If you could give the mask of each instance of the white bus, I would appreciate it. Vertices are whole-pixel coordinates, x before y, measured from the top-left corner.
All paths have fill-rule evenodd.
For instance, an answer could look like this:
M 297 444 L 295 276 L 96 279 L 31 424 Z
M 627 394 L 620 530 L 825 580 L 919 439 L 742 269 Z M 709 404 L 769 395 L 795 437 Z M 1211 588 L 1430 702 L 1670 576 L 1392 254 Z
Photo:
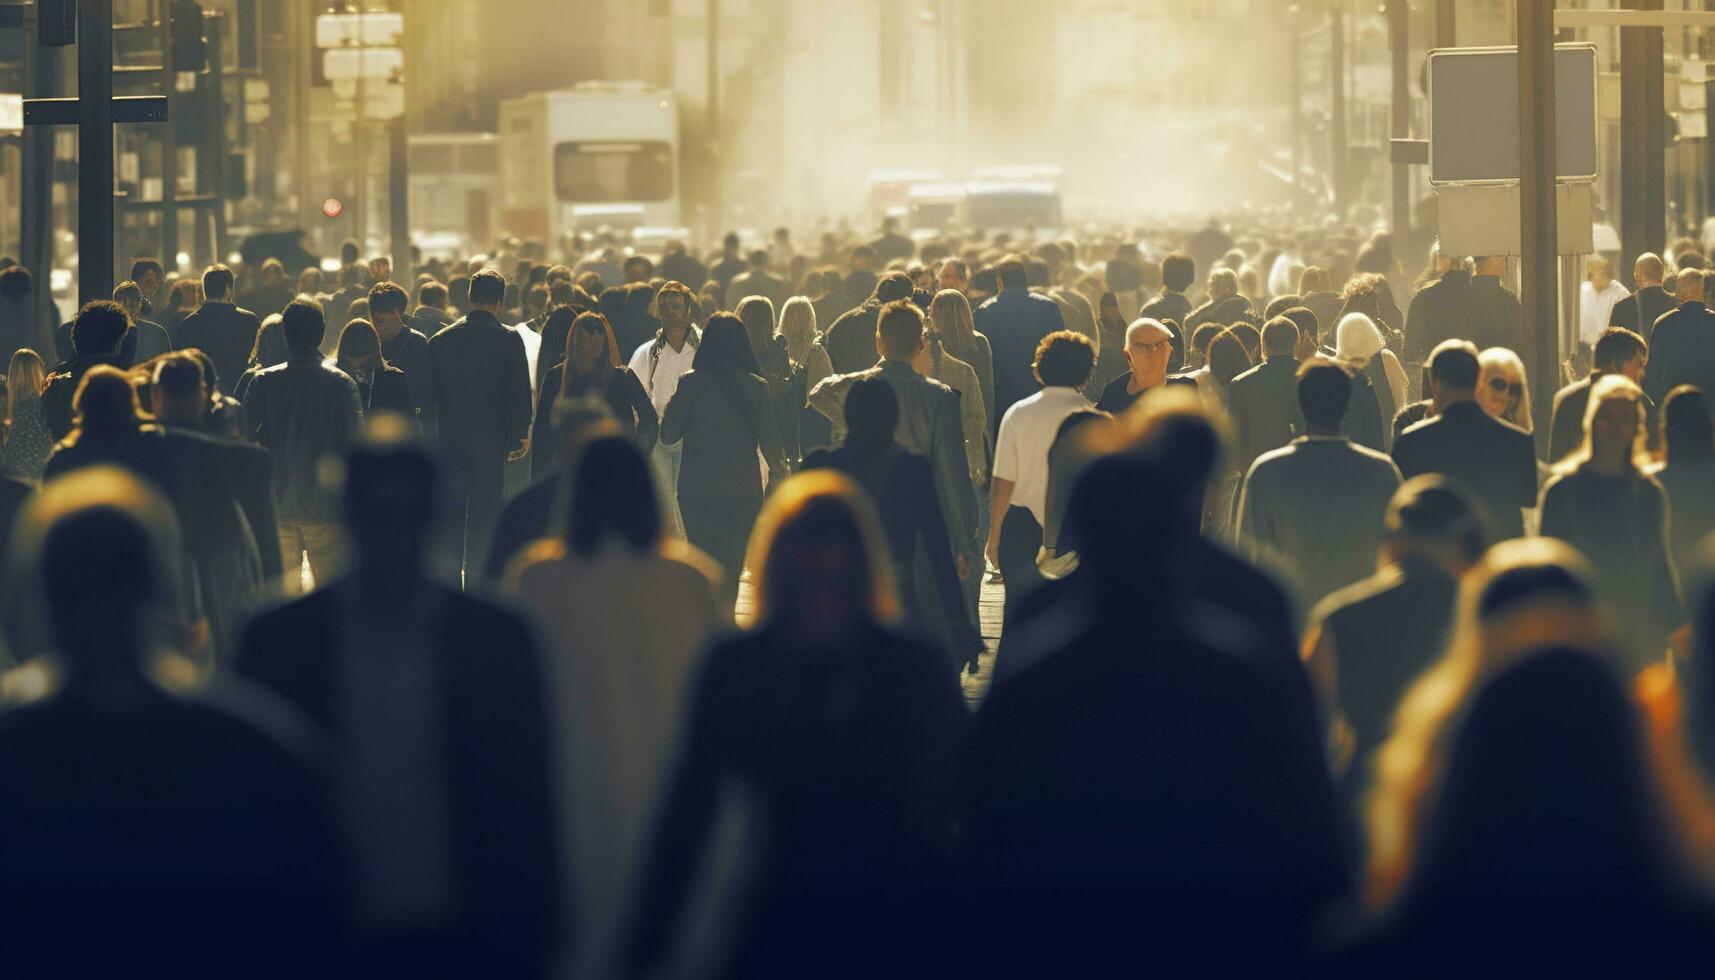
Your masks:
M 551 248 L 560 247 L 573 234 L 605 227 L 618 231 L 682 226 L 679 186 L 679 123 L 673 93 L 642 83 L 590 82 L 569 89 L 539 93 L 504 102 L 500 107 L 501 198 L 498 216 L 501 233 L 540 241 Z
M 493 133 L 446 133 L 409 136 L 409 173 L 408 184 L 411 239 L 428 257 L 468 255 L 489 250 L 494 243 L 494 213 L 499 176 L 499 136 Z

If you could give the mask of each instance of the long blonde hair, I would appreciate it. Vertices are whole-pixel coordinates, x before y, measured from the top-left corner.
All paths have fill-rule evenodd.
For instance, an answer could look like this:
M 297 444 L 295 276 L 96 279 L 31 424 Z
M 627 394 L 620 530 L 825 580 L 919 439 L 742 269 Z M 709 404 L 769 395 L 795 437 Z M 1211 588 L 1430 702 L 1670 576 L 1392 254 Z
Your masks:
M 1583 418 L 1583 436 L 1579 446 L 1565 457 L 1555 468 L 1556 472 L 1563 475 L 1574 473 L 1594 458 L 1593 429 L 1594 419 L 1604 405 L 1610 402 L 1623 401 L 1631 403 L 1636 412 L 1637 420 L 1632 451 L 1627 458 L 1634 473 L 1644 473 L 1650 464 L 1647 442 L 1647 430 L 1643 390 L 1634 382 L 1621 374 L 1606 374 L 1594 380 Z
M 850 479 L 834 470 L 822 469 L 794 475 L 767 499 L 748 546 L 746 565 L 752 569 L 755 586 L 755 622 L 760 626 L 804 611 L 802 588 L 828 572 L 810 567 L 804 552 L 822 552 L 831 547 L 847 549 L 850 575 L 863 582 L 861 604 L 864 617 L 879 623 L 893 622 L 899 615 L 900 605 L 886 546 L 873 505 Z
M 820 335 L 814 306 L 807 297 L 799 295 L 787 299 L 780 312 L 778 330 L 786 342 L 790 359 L 796 364 L 804 364 Z
M 1534 425 L 1529 382 L 1524 364 L 1515 351 L 1503 347 L 1490 347 L 1479 354 L 1480 375 L 1478 384 L 1486 384 L 1491 372 L 1498 370 L 1515 377 L 1522 388 L 1522 394 L 1518 405 L 1514 411 L 1514 418 L 1509 420 L 1525 431 L 1534 433 Z
M 951 289 L 943 289 L 932 298 L 928 316 L 942 336 L 944 344 L 959 358 L 970 361 L 977 347 L 973 313 L 968 298 L 961 292 Z
M 6 380 L 7 389 L 5 411 L 5 420 L 8 424 L 15 419 L 18 405 L 39 399 L 46 384 L 47 374 L 43 360 L 33 349 L 23 348 L 13 353 L 8 366 Z
M 1447 653 L 1417 679 L 1402 698 L 1389 737 L 1375 755 L 1374 789 L 1366 803 L 1371 850 L 1365 892 L 1372 904 L 1384 904 L 1394 899 L 1409 876 L 1422 836 L 1422 823 L 1432 810 L 1442 781 L 1456 720 L 1481 684 L 1503 667 L 1532 652 L 1554 648 L 1580 649 L 1613 659 L 1615 646 L 1612 624 L 1598 602 L 1590 568 L 1576 550 L 1555 538 L 1518 538 L 1497 544 L 1462 580 L 1457 621 Z

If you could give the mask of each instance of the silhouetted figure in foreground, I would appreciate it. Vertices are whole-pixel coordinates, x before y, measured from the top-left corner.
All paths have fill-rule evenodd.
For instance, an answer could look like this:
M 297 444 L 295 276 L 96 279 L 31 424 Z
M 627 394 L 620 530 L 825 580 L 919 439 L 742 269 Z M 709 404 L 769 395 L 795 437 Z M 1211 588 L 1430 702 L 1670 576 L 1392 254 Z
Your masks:
M 718 571 L 712 561 L 682 541 L 664 538 L 662 517 L 646 455 L 611 424 L 570 455 L 567 492 L 558 499 L 565 531 L 560 539 L 539 541 L 520 559 L 508 587 L 531 613 L 546 646 L 545 675 L 554 704 L 559 801 L 565 835 L 566 919 L 577 936 L 577 976 L 611 977 L 643 859 L 662 781 L 681 723 L 686 694 L 709 638 L 732 621 L 718 599 Z
M 1457 636 L 1447 658 L 1412 687 L 1382 756 L 1382 774 L 1372 811 L 1371 899 L 1388 903 L 1379 929 L 1347 955 L 1340 976 L 1441 977 L 1456 974 L 1589 976 L 1636 975 L 1693 976 L 1705 972 L 1711 954 L 1708 910 L 1681 875 L 1646 764 L 1640 719 L 1612 665 L 1618 653 L 1584 563 L 1557 542 L 1535 539 L 1499 544 L 1466 579 Z
M 940 640 L 950 645 L 956 664 L 973 663 L 983 649 L 982 638 L 966 612 L 959 577 L 953 561 L 953 548 L 937 497 L 933 473 L 925 456 L 906 451 L 893 439 L 900 409 L 892 386 L 883 378 L 870 378 L 853 383 L 844 401 L 847 438 L 841 449 L 812 453 L 805 463 L 806 468 L 828 467 L 844 472 L 868 492 L 878 508 L 903 605 L 915 622 L 938 630 Z
M 120 355 L 120 346 L 129 329 L 129 320 L 122 308 L 108 301 L 92 301 L 78 312 L 71 331 L 73 357 L 57 366 L 49 376 L 41 397 L 42 411 L 50 433 L 56 440 L 65 438 L 72 431 L 74 419 L 73 397 L 86 373 L 94 367 L 105 365 L 128 369 L 131 363 Z
M 423 451 L 402 443 L 378 441 L 354 451 L 347 461 L 344 507 L 355 559 L 352 575 L 253 621 L 245 637 L 238 670 L 299 706 L 333 740 L 340 767 L 334 795 L 342 821 L 347 890 L 340 908 L 366 951 L 365 964 L 390 974 L 537 976 L 554 956 L 559 923 L 556 850 L 544 701 L 534 641 L 516 616 L 427 578 L 423 564 L 441 490 L 434 464 Z
M 1261 635 L 1233 617 L 1180 616 L 1178 607 L 1194 600 L 1175 571 L 1191 555 L 1196 524 L 1175 476 L 1147 458 L 1114 455 L 1091 464 L 1077 483 L 1068 517 L 1079 540 L 1081 596 L 1044 614 L 1019 645 L 1029 665 L 998 679 L 978 715 L 964 826 L 976 905 L 971 911 L 986 933 L 984 956 L 1008 970 L 1051 968 L 1071 974 L 1093 969 L 1133 972 L 1148 965 L 1197 963 L 1202 970 L 1280 963 L 1296 953 L 1313 916 L 1347 887 L 1335 807 L 1303 671 Z
M 1336 773 L 1353 816 L 1369 781 L 1373 753 L 1386 737 L 1399 701 L 1413 680 L 1443 654 L 1453 622 L 1458 580 L 1482 555 L 1486 547 L 1481 519 L 1468 497 L 1437 476 L 1422 476 L 1408 482 L 1395 493 L 1388 507 L 1381 549 L 1382 568 L 1376 574 L 1328 596 L 1313 612 L 1304 647 L 1306 663 L 1328 710 Z
M 532 415 L 531 377 L 522 340 L 498 319 L 507 284 L 497 272 L 481 272 L 471 278 L 470 309 L 462 319 L 430 339 L 427 403 L 435 407 L 441 461 L 446 471 L 453 523 L 448 545 L 473 580 L 479 572 L 503 502 L 505 464 L 527 454 Z
M 853 485 L 837 474 L 816 471 L 791 480 L 771 498 L 754 541 L 758 627 L 709 651 L 643 884 L 639 919 L 629 944 L 630 968 L 644 971 L 665 961 L 692 877 L 705 860 L 721 802 L 741 796 L 751 802 L 754 873 L 738 908 L 729 910 L 737 924 L 727 976 L 876 976 L 907 960 L 913 969 L 934 968 L 933 948 L 945 948 L 951 906 L 943 893 L 955 816 L 956 764 L 968 716 L 943 657 L 888 627 L 895 601 L 880 569 L 879 527 Z
M 329 815 L 309 727 L 294 711 L 262 694 L 225 681 L 198 695 L 171 692 L 155 679 L 147 664 L 172 637 L 160 628 L 176 604 L 177 529 L 168 504 L 138 479 L 116 468 L 93 468 L 54 482 L 25 510 L 13 566 L 39 589 L 59 659 L 59 681 L 49 692 L 0 715 L 0 775 L 8 789 L 0 801 L 0 970 L 8 976 L 291 976 L 322 968 L 328 961 L 331 848 Z

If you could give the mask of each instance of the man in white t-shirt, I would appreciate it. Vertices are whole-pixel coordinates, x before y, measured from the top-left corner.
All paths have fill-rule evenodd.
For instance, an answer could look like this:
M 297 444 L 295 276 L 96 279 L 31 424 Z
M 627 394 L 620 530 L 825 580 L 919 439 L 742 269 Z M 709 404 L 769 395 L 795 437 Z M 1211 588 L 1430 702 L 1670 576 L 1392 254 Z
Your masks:
M 692 369 L 701 336 L 689 318 L 693 294 L 689 287 L 674 280 L 663 285 L 656 295 L 651 312 L 662 325 L 653 339 L 638 347 L 630 359 L 629 368 L 643 386 L 658 414 L 664 416 L 667 404 L 676 392 L 681 377 Z M 684 532 L 677 502 L 678 482 L 683 445 L 657 441 L 651 455 L 664 510 L 675 536 L 683 538 Z
M 1609 324 L 1613 306 L 1630 295 L 1629 290 L 1613 278 L 1611 266 L 1607 258 L 1597 256 L 1590 259 L 1587 266 L 1587 281 L 1581 285 L 1579 313 L 1580 328 L 1579 341 L 1583 348 L 1592 349 L 1596 341 Z
M 1048 454 L 1064 421 L 1075 413 L 1094 410 L 1081 391 L 1094 366 L 1095 352 L 1087 337 L 1065 330 L 1048 334 L 1037 347 L 1032 369 L 1043 389 L 1011 405 L 1000 422 L 991 490 L 991 521 L 985 554 L 1006 581 L 1006 606 L 1012 609 L 1014 600 L 1041 582 L 1036 560 L 1042 545 L 1047 506 Z

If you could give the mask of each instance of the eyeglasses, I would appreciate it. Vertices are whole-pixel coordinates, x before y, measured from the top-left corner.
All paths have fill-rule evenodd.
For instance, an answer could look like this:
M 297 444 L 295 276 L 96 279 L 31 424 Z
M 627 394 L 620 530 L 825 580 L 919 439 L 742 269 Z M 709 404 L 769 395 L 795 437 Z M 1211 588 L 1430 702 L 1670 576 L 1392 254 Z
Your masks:
M 1511 382 L 1501 377 L 1494 377 L 1487 380 L 1488 387 L 1495 392 L 1508 394 L 1513 397 L 1521 397 L 1524 390 L 1523 384 L 1516 382 Z
M 1171 343 L 1171 339 L 1165 339 L 1154 342 L 1133 344 L 1130 348 L 1147 353 L 1152 353 Z

